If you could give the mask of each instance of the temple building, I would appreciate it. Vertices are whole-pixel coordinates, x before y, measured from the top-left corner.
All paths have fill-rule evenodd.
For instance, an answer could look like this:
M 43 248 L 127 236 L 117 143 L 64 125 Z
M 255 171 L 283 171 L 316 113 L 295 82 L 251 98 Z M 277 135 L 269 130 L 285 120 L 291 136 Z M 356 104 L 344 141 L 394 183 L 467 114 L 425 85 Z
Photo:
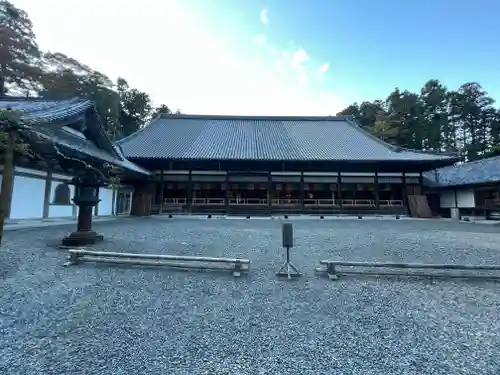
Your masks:
M 72 178 L 86 173 L 87 167 L 98 169 L 106 163 L 115 166 L 125 178 L 131 180 L 149 178 L 150 172 L 126 159 L 118 146 L 109 139 L 94 104 L 90 101 L 79 98 L 63 100 L 46 100 L 39 98 L 1 97 L 0 102 L 0 111 L 12 110 L 20 114 L 20 120 L 28 130 L 23 135 L 23 143 L 31 146 L 23 153 L 16 152 L 14 158 L 13 178 L 10 204 L 4 210 L 8 222 L 16 222 L 20 220 L 68 218 L 77 218 L 78 208 L 73 199 L 77 190 Z M 98 201 L 93 210 L 94 216 L 126 215 L 130 213 L 133 187 L 129 186 L 112 187 L 108 186 L 98 186 Z M 3 179 L 4 169 L 3 160 L 5 156 L 5 143 L 0 151 L 0 183 Z M 66 155 L 63 159 L 57 154 Z
M 500 156 L 496 156 L 465 163 L 459 163 L 424 173 L 424 183 L 426 186 L 426 192 L 431 196 L 439 195 L 439 207 L 438 212 L 440 216 L 458 219 L 465 218 L 482 218 L 496 220 L 500 220 Z
M 351 117 L 279 117 L 192 115 L 168 115 L 162 114 L 142 129 L 118 142 L 124 156 L 130 161 L 150 171 L 154 177 L 129 182 L 134 185 L 133 214 L 165 213 L 276 214 L 304 213 L 308 214 L 375 213 L 407 214 L 408 196 L 421 196 L 425 194 L 424 172 L 454 164 L 458 159 L 457 155 L 416 151 L 393 146 L 375 137 L 357 125 Z

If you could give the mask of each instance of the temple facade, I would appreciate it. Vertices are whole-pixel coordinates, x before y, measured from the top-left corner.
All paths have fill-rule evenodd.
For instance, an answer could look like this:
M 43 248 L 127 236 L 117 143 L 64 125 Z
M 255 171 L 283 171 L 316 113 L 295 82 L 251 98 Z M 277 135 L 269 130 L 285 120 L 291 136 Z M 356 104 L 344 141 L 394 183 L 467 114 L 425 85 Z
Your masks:
M 424 173 L 424 184 L 428 193 L 439 196 L 440 207 L 438 212 L 441 217 L 450 217 L 455 219 L 472 218 L 500 220 L 500 155 L 466 163 L 460 163 Z
M 240 214 L 300 214 L 379 213 L 404 214 L 408 211 L 408 195 L 423 195 L 425 187 L 423 174 L 427 171 L 453 164 L 458 160 L 456 155 L 424 152 L 399 148 L 382 141 L 358 126 L 351 117 L 280 117 L 177 115 L 160 115 L 144 128 L 120 141 L 119 146 L 127 159 L 151 172 L 153 176 L 146 181 L 130 181 L 135 187 L 132 214 L 189 213 Z

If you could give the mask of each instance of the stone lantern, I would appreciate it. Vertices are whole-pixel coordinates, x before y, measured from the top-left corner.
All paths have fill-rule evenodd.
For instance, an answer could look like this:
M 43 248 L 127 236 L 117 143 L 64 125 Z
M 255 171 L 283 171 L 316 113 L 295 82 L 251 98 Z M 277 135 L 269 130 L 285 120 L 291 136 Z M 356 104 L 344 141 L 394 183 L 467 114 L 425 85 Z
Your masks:
M 73 201 L 78 207 L 77 230 L 73 232 L 62 240 L 62 245 L 71 247 L 72 246 L 79 247 L 97 243 L 98 242 L 103 240 L 103 236 L 93 231 L 92 224 L 93 210 L 100 200 L 98 197 L 99 187 L 102 186 L 106 186 L 103 180 L 92 174 L 87 174 L 83 176 L 73 178 L 72 182 L 75 187 L 75 191 Z

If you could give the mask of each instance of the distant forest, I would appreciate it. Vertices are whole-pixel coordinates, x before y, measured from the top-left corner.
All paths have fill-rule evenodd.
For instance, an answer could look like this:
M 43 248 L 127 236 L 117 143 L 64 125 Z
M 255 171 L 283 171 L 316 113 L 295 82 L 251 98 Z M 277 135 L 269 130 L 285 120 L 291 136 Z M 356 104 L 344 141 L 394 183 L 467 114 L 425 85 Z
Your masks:
M 397 88 L 384 100 L 366 101 L 360 104 L 354 103 L 343 110 L 337 115 L 351 115 L 355 117 L 360 125 L 378 137 L 392 144 L 411 149 L 435 151 L 452 151 L 457 152 L 466 160 L 475 160 L 489 156 L 500 155 L 500 110 L 494 106 L 495 102 L 483 89 L 480 84 L 473 82 L 463 84 L 456 90 L 450 90 L 437 80 L 429 80 L 422 88 L 418 94 Z
M 465 83 L 456 90 L 450 90 L 437 80 L 433 79 L 425 83 L 418 94 L 397 88 L 384 99 L 351 104 L 337 115 L 353 115 L 360 125 L 378 137 L 392 144 L 411 149 L 458 152 L 465 160 L 472 160 L 500 154 L 500 110 L 494 106 L 495 102 L 479 84 L 474 82 Z M 109 135 L 114 139 L 119 139 L 136 131 L 157 113 L 173 113 L 166 104 L 154 108 L 149 95 L 129 86 L 125 78 L 119 78 L 115 83 L 105 75 L 62 53 L 42 52 L 38 47 L 32 24 L 27 13 L 5 0 L 0 1 L 0 95 L 37 96 L 49 99 L 60 99 L 78 96 L 88 98 L 94 101 Z

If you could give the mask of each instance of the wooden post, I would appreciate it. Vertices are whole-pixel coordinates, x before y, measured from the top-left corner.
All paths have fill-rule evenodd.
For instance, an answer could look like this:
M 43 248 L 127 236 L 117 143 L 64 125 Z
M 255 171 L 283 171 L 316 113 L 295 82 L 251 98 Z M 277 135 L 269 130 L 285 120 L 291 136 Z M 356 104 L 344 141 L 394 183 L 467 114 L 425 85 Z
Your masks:
M 378 172 L 376 170 L 375 173 L 374 179 L 375 187 L 375 202 L 376 210 L 378 211 L 380 210 L 380 206 L 379 191 L 380 191 L 379 184 Z
M 2 243 L 5 220 L 9 217 L 10 213 L 12 199 L 13 177 L 14 167 L 13 163 L 14 155 L 14 149 L 17 137 L 14 131 L 9 131 L 7 135 L 7 146 L 5 151 L 3 175 L 1 186 L 0 199 L 0 244 Z
M 159 202 L 159 209 L 158 214 L 161 215 L 163 210 L 164 192 L 164 174 L 163 167 L 160 172 L 160 183 Z
M 193 170 L 189 169 L 187 188 L 187 198 L 186 196 L 187 201 L 187 205 L 186 206 L 188 214 L 191 214 L 193 197 L 193 180 L 192 171 Z
M 403 204 L 407 210 L 408 208 L 409 210 L 408 199 L 408 193 L 406 177 L 406 173 L 404 172 L 403 171 L 402 180 L 402 198 Z
M 342 183 L 341 174 L 342 173 L 338 172 L 337 177 L 337 195 L 338 205 L 341 210 L 342 208 Z
M 302 170 L 300 173 L 300 199 L 301 213 L 304 213 L 304 209 L 305 189 L 304 177 L 304 173 Z
M 49 218 L 50 208 L 51 186 L 52 180 L 52 173 L 53 172 L 49 171 L 46 176 L 45 184 L 44 197 L 43 214 L 43 218 Z
M 426 195 L 424 189 L 425 187 L 423 181 L 423 173 L 421 172 L 419 172 L 419 179 L 420 195 L 426 196 L 424 195 Z
M 273 193 L 273 184 L 272 175 L 270 171 L 269 171 L 267 176 L 268 178 L 267 185 L 268 205 L 268 209 L 270 214 L 272 213 L 272 209 Z
M 225 214 L 228 214 L 229 210 L 229 194 L 230 184 L 229 171 L 226 171 L 225 180 L 225 189 L 224 200 L 225 210 Z
M 98 187 L 96 191 L 97 197 L 99 200 L 99 201 L 94 207 L 94 216 L 98 216 L 99 214 L 99 204 L 100 200 L 99 198 L 100 188 Z

